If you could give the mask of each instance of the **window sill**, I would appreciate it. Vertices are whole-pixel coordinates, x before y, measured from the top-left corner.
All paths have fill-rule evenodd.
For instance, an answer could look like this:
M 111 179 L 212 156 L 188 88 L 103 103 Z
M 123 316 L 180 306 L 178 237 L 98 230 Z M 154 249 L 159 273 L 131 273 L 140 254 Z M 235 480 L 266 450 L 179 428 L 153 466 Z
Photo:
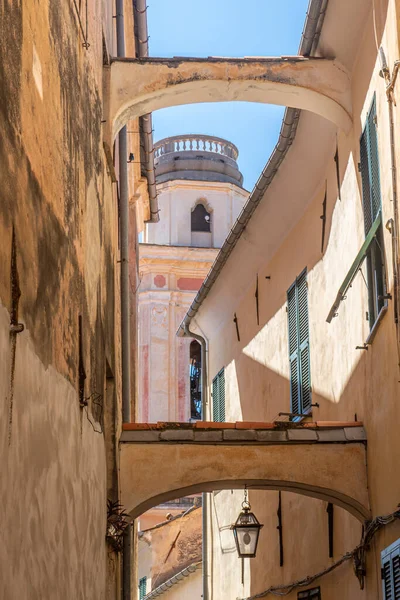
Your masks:
M 386 314 L 388 310 L 388 304 L 386 303 L 381 309 L 377 318 L 366 340 L 365 344 L 367 345 L 371 345 L 374 339 L 381 322 Z

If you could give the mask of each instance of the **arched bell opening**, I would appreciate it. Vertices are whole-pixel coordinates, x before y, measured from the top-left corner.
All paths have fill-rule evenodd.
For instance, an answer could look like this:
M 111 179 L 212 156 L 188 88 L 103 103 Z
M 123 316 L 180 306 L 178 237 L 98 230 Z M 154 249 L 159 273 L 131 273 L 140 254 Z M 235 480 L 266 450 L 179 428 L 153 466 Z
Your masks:
M 189 374 L 190 380 L 190 416 L 192 420 L 198 420 L 202 418 L 202 400 L 201 377 L 201 345 L 195 340 L 193 340 L 190 345 L 190 370 Z

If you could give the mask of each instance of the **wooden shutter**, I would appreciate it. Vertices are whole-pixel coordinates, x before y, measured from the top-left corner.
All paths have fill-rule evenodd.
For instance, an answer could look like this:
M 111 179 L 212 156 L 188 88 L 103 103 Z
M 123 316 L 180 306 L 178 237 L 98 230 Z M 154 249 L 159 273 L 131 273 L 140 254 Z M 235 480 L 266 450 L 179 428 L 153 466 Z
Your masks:
M 289 290 L 287 295 L 288 307 L 288 326 L 289 348 L 290 372 L 290 386 L 291 412 L 296 413 L 301 413 L 300 403 L 300 371 L 298 351 L 297 318 L 297 304 L 296 281 Z
M 384 600 L 393 600 L 393 596 L 392 591 L 393 589 L 391 575 L 391 569 L 390 558 L 382 564 L 382 578 L 383 588 Z
M 362 185 L 363 207 L 364 216 L 365 234 L 367 234 L 381 209 L 380 177 L 379 170 L 379 164 L 378 145 L 376 121 L 376 101 L 375 96 L 373 100 L 360 141 L 360 154 Z
M 381 566 L 382 580 L 383 596 L 384 600 L 400 600 L 400 540 L 399 540 L 381 553 Z
M 310 368 L 309 337 L 308 299 L 307 278 L 306 270 L 300 276 L 297 281 L 298 311 L 299 332 L 300 378 L 300 392 L 302 413 L 308 413 L 311 409 L 311 391 Z
M 224 370 L 223 368 L 213 380 L 213 420 L 216 422 L 225 422 L 225 379 Z
M 146 595 L 147 581 L 147 577 L 141 577 L 139 581 L 139 600 L 142 600 Z
M 396 600 L 400 599 L 400 558 L 399 554 L 396 554 L 398 555 L 393 557 L 392 566 L 393 576 L 394 592 L 394 596 L 395 600 Z
M 302 592 L 298 592 L 297 596 L 298 600 L 304 600 L 302 599 L 313 600 L 321 600 L 321 596 L 320 587 L 316 588 L 315 588 L 307 590 Z
M 377 130 L 376 109 L 376 100 L 374 95 L 373 102 L 368 117 L 369 146 L 371 181 L 371 193 L 372 213 L 373 221 L 375 220 L 381 209 L 381 196 L 380 185 L 379 162 Z
M 289 348 L 290 372 L 291 404 L 291 412 L 302 414 L 309 412 L 311 409 L 311 388 L 310 365 L 309 338 L 308 300 L 307 279 L 307 274 L 304 270 L 288 291 L 287 295 L 288 305 L 288 326 Z
M 225 377 L 224 370 L 223 368 L 219 375 L 220 381 L 220 422 L 225 422 L 225 417 L 226 419 L 225 412 Z

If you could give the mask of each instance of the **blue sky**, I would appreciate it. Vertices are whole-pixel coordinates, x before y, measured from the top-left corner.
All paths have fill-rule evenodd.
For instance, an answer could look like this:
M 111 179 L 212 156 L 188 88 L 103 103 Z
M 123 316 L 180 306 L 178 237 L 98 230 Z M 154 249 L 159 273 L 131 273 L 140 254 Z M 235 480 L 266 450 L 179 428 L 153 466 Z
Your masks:
M 297 54 L 309 0 L 148 0 L 148 20 L 150 55 L 163 57 L 174 56 L 224 56 L 228 57 L 257 56 L 275 56 Z M 198 133 L 223 137 L 235 143 L 239 149 L 239 166 L 244 176 L 244 186 L 251 191 L 277 140 L 284 108 L 275 106 L 241 102 L 197 104 L 168 108 L 153 113 L 154 141 L 173 135 Z

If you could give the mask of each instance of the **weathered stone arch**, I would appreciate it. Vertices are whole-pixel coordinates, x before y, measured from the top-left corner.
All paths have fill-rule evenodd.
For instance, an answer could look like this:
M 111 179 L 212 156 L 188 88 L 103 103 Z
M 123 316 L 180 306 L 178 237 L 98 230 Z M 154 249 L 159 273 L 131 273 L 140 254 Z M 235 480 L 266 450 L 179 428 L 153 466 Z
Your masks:
M 347 132 L 351 125 L 351 101 L 350 78 L 344 67 L 334 60 L 315 58 L 291 57 L 287 58 L 197 59 L 161 59 L 157 58 L 135 59 L 114 59 L 105 75 L 105 138 L 110 146 L 118 131 L 131 119 L 156 110 L 172 106 L 194 103 L 226 101 L 245 101 L 275 104 L 308 110 L 328 119 Z
M 250 436 L 248 431 L 236 433 L 236 442 L 196 443 L 196 430 L 167 430 L 159 431 L 134 432 L 124 432 L 121 447 L 121 500 L 126 509 L 135 517 L 163 501 L 197 492 L 244 487 L 271 490 L 285 490 L 322 499 L 342 507 L 362 522 L 370 516 L 367 484 L 365 444 L 361 441 L 347 441 L 343 431 L 336 430 L 332 438 L 342 441 L 332 443 L 320 442 L 316 431 L 314 442 L 310 431 L 303 431 L 297 441 L 282 437 L 288 432 L 263 432 L 262 439 L 273 433 L 281 442 L 255 442 L 261 434 L 253 431 Z M 215 430 L 208 432 L 198 432 L 209 439 L 216 438 L 219 432 Z M 146 439 L 146 435 L 152 443 L 140 443 L 128 440 Z M 238 441 L 243 437 L 255 437 L 252 442 Z M 186 435 L 187 439 L 191 433 L 191 441 L 184 441 Z

